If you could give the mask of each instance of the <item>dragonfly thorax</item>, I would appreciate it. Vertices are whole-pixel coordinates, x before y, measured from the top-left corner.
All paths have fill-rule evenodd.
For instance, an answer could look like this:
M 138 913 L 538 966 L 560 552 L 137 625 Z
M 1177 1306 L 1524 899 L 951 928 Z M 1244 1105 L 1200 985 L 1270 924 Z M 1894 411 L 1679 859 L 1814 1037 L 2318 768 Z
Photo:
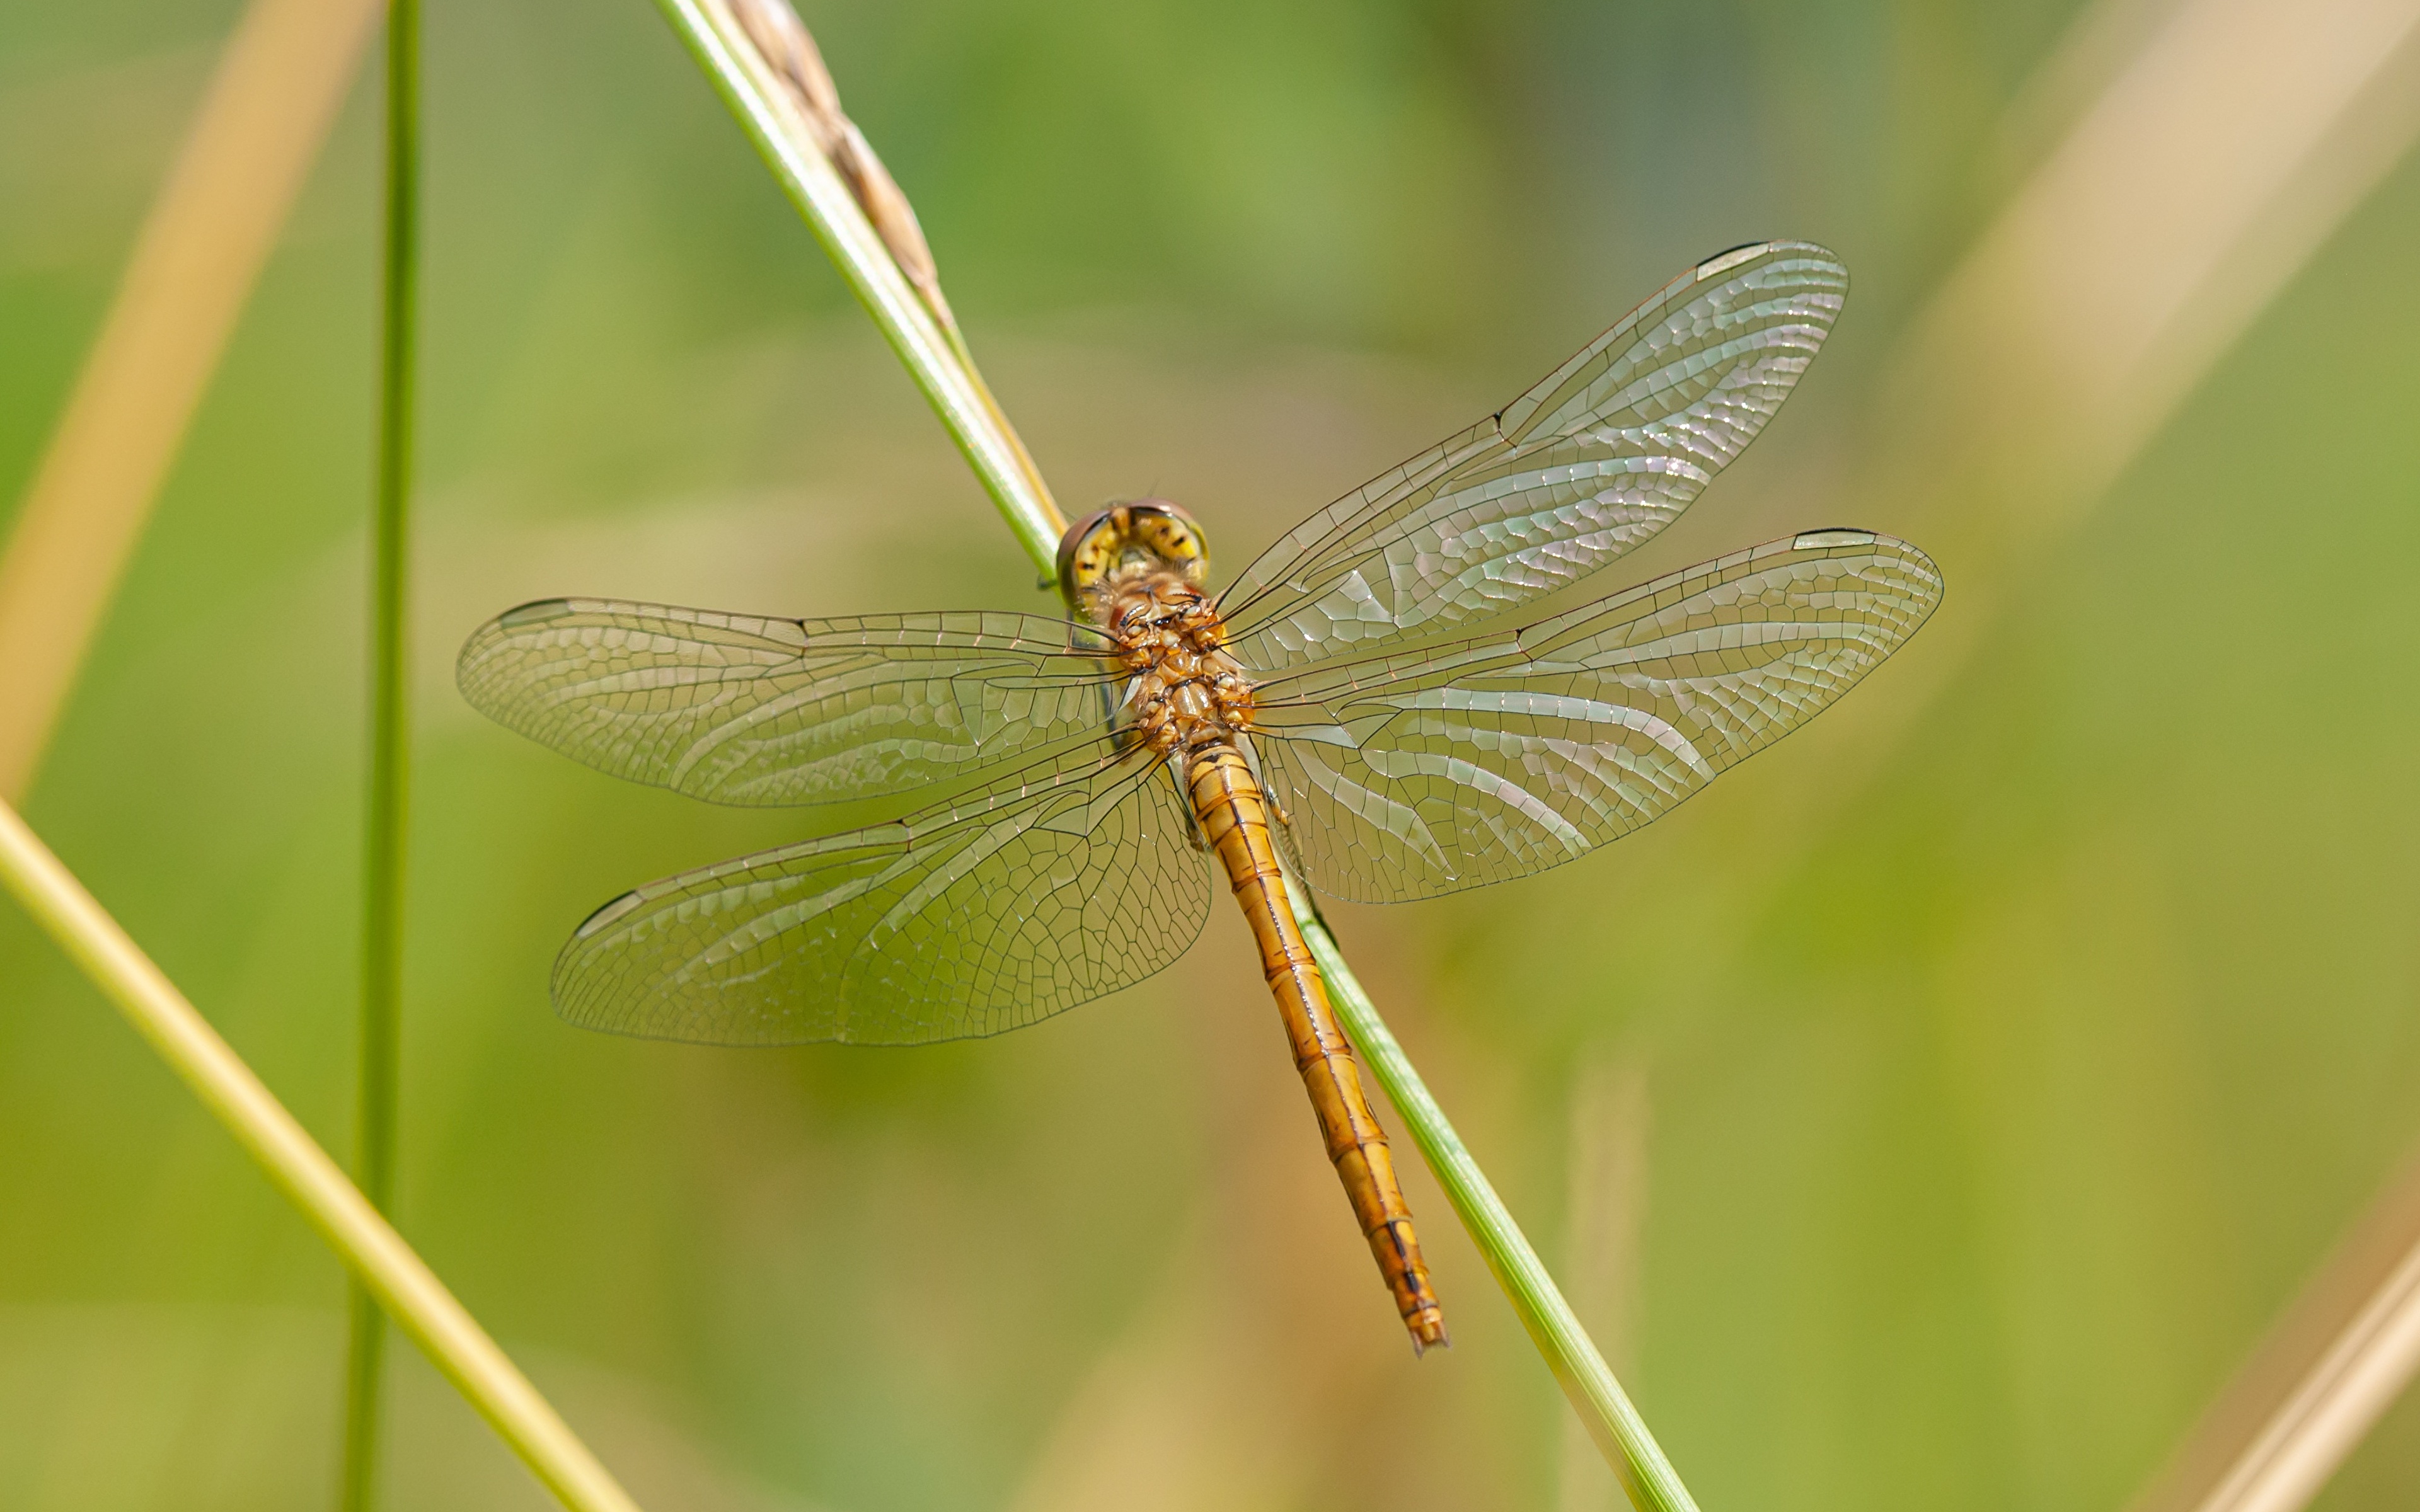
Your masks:
M 1146 567 L 1116 578 L 1106 585 L 1103 623 L 1120 664 L 1135 674 L 1129 686 L 1123 720 L 1142 742 L 1166 754 L 1189 753 L 1227 740 L 1251 728 L 1252 687 L 1241 666 L 1224 649 L 1225 632 L 1215 605 L 1178 571 Z

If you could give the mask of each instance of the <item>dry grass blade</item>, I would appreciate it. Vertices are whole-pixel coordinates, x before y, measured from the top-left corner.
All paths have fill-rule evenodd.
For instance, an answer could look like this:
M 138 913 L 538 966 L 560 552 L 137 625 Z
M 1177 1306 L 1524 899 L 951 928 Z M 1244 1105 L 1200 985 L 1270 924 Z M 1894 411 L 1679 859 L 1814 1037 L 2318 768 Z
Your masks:
M 2230 1381 L 2153 1482 L 2131 1504 L 2132 1512 L 2294 1512 L 2309 1503 L 2420 1369 L 2420 1157 L 2410 1161 L 2276 1322 L 2268 1336 Z
M 2200 1512 L 2296 1512 L 2306 1506 L 2420 1370 L 2420 1249 L 2415 1247 L 2245 1452 L 2221 1485 L 2200 1505 Z
M 35 473 L 0 564 L 0 797 L 19 797 L 29 784 L 85 654 L 223 349 L 349 85 L 379 8 L 375 0 L 254 0 L 225 49 L 200 110 L 149 212 L 106 317 Z

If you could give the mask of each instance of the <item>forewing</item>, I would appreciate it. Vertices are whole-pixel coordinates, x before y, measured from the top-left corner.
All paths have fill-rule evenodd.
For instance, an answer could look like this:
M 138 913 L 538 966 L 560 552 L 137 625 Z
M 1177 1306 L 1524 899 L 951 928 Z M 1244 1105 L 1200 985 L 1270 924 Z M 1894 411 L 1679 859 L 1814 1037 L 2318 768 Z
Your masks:
M 733 805 L 788 805 L 846 800 L 942 781 L 969 783 L 1029 763 L 1049 748 L 1103 738 L 1109 676 L 1092 632 L 1033 615 L 968 612 L 797 621 L 643 604 L 573 598 L 526 604 L 486 625 L 466 642 L 457 668 L 460 690 L 475 708 L 518 732 L 610 774 Z
M 1825 708 L 1911 636 L 1940 600 L 1943 583 L 1932 562 L 1908 544 L 1862 531 L 1820 531 L 1767 544 L 1685 571 L 1512 634 L 1390 657 L 1322 667 L 1263 686 L 1256 747 L 1265 780 L 1289 816 L 1293 854 L 1314 886 L 1348 901 L 1390 902 L 1427 897 L 1534 872 L 1577 857 L 1661 816 L 1735 763 L 1773 743 Z
M 1450 631 L 1535 599 L 1601 567 L 1668 525 L 1776 411 L 1829 332 L 1846 296 L 1847 270 L 1828 252 L 1807 243 L 1775 242 L 1728 252 L 1683 274 L 1496 417 L 1415 458 L 1310 518 L 1254 563 L 1221 598 L 1237 657 L 1264 673 L 1427 632 Z
M 609 903 L 582 925 L 554 965 L 553 997 L 563 1017 L 583 1026 L 651 1038 L 745 1045 L 827 1041 L 900 1044 L 984 1036 L 1021 1026 L 1147 978 L 1175 960 L 1199 933 L 1210 899 L 1206 864 L 1187 843 L 1187 818 L 1164 765 L 1138 755 L 1072 775 L 1047 771 L 900 821 L 747 856 L 651 884 Z

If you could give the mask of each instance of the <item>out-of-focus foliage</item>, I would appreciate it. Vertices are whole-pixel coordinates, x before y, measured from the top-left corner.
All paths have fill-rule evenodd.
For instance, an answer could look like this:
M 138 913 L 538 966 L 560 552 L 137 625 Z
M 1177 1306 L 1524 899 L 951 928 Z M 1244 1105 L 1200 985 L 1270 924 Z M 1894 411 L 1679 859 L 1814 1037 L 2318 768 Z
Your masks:
M 1610 1480 L 1563 1449 L 1563 1407 L 1423 1172 L 1411 1176 L 1457 1348 L 1414 1365 L 1320 1156 L 1237 925 L 1221 917 L 1180 973 L 1006 1040 L 927 1051 L 717 1053 L 583 1036 L 547 1012 L 546 964 L 583 912 L 636 880 L 801 833 L 806 822 L 621 787 L 475 720 L 450 689 L 451 648 L 498 608 L 566 591 L 800 613 L 1047 602 L 945 440 L 650 6 L 511 0 L 430 8 L 420 700 L 401 1212 L 405 1230 L 652 1506 L 842 1508 L 1611 1506 Z M 2420 431 L 2420 167 L 2406 162 L 2325 247 L 2082 525 L 2002 590 L 1954 679 L 1869 775 L 1841 783 L 1751 897 L 1668 918 L 1608 910 L 1708 867 L 1761 875 L 1756 837 L 1721 826 L 1726 793 L 1807 754 L 1789 743 L 1615 853 L 1465 900 L 1340 915 L 1339 931 L 1468 1139 L 1607 1330 L 1641 1408 L 1708 1508 L 2118 1507 L 2419 1132 L 2419 690 Z M 1158 491 L 1193 506 L 1231 570 L 1286 522 L 1501 402 L 1698 255 L 1767 235 L 1824 240 L 1859 278 L 1841 332 L 1766 440 L 1636 570 L 1655 571 L 1804 524 L 1859 523 L 1923 539 L 1924 507 L 1831 490 L 1892 433 L 1884 356 L 2013 182 L 2004 115 L 2071 19 L 2066 4 L 978 5 L 807 8 L 850 107 L 914 200 L 985 365 L 1066 503 Z M 27 808 L 50 841 L 326 1141 L 349 1129 L 376 240 L 375 101 L 355 99 L 236 338 Z M 32 1508 L 317 1507 L 334 1484 L 341 1282 L 326 1253 L 22 918 L 0 913 L 0 1504 Z M 233 8 L 226 0 L 107 0 L 0 11 L 0 501 L 19 494 Z M 538 1493 L 415 1360 L 401 1363 L 392 1505 L 539 1505 Z M 1644 1216 L 1629 1257 L 1571 1243 L 1602 1159 L 1587 1095 L 1617 1065 L 1646 1088 Z M 2406 1405 L 2328 1493 L 2335 1510 L 2408 1506 L 2420 1491 L 2420 1412 Z M 1854 698 L 1901 697 L 1888 668 Z

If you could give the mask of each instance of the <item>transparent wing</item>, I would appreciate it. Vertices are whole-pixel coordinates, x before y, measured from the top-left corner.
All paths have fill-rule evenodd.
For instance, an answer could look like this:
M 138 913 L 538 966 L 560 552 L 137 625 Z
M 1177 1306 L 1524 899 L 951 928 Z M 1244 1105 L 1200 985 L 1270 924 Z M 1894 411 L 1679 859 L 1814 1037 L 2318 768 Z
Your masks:
M 1775 242 L 1727 252 L 1683 275 L 1497 415 L 1369 484 L 1305 522 L 1253 563 L 1221 598 L 1236 656 L 1263 673 L 1426 632 L 1446 631 L 1532 600 L 1601 567 L 1668 525 L 1776 412 L 1828 333 L 1846 296 L 1847 270 L 1828 251 L 1805 243 Z
M 1187 846 L 1187 817 L 1164 764 L 1131 756 L 1077 771 L 1043 770 L 907 819 L 732 860 L 654 883 L 613 901 L 585 921 L 557 958 L 551 985 L 559 1012 L 580 1026 L 650 1038 L 748 1045 L 832 1041 L 899 1044 L 990 1035 L 1024 1026 L 1148 977 L 1174 961 L 1200 933 L 1210 896 L 1205 860 Z
M 971 612 L 807 620 L 768 618 L 575 597 L 522 605 L 483 626 L 463 647 L 457 678 L 467 701 L 502 724 L 610 774 L 731 805 L 794 805 L 851 799 L 944 780 L 977 781 L 1057 746 L 1102 739 L 1109 682 L 1093 631 L 1032 615 Z
M 1265 780 L 1287 813 L 1293 856 L 1315 887 L 1349 901 L 1390 902 L 1422 898 L 1527 874 L 1575 858 L 1659 817 L 1742 759 L 1770 745 L 1831 703 L 1916 631 L 1939 601 L 1943 587 L 1936 566 L 1915 547 L 1867 532 L 1823 530 L 1753 548 L 1512 633 L 1401 656 L 1318 667 L 1263 686 L 1255 747 Z

